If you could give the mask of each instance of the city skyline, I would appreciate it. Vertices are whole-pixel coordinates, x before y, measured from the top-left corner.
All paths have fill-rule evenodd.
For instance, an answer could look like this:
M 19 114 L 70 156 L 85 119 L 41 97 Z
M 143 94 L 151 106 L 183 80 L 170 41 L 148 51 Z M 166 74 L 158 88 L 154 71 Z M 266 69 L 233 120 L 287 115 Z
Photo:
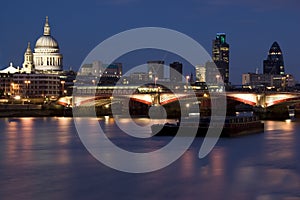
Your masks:
M 298 81 L 300 74 L 297 69 L 299 65 L 297 58 L 297 42 L 291 34 L 298 35 L 300 31 L 297 25 L 299 15 L 296 10 L 299 2 L 291 0 L 283 2 L 270 0 L 263 2 L 254 1 L 248 2 L 232 0 L 225 2 L 217 0 L 198 3 L 193 1 L 183 3 L 175 1 L 170 4 L 163 2 L 149 3 L 142 1 L 131 0 L 123 1 L 113 1 L 92 1 L 88 3 L 63 3 L 55 1 L 47 6 L 43 3 L 27 4 L 21 1 L 17 5 L 8 2 L 2 4 L 0 24 L 2 28 L 0 40 L 0 68 L 8 67 L 10 62 L 20 66 L 23 62 L 23 55 L 28 41 L 34 43 L 41 34 L 40 28 L 43 24 L 46 14 L 50 17 L 50 25 L 54 26 L 53 33 L 60 44 L 61 52 L 64 56 L 64 69 L 72 68 L 77 70 L 84 58 L 98 43 L 119 32 L 132 28 L 147 26 L 157 26 L 169 28 L 182 32 L 190 36 L 200 43 L 211 55 L 211 42 L 217 32 L 226 32 L 227 40 L 231 47 L 230 64 L 230 81 L 234 84 L 241 84 L 241 73 L 254 72 L 258 68 L 262 73 L 264 60 L 271 44 L 276 40 L 280 44 L 285 61 L 286 73 L 293 74 Z M 149 10 L 154 9 L 164 15 L 150 15 Z M 161 60 L 165 56 L 158 53 L 152 60 Z M 132 67 L 130 62 L 124 64 L 125 71 Z M 277 29 L 271 28 L 275 26 L 279 27 Z M 171 63 L 166 60 L 166 64 Z M 146 58 L 144 62 L 150 59 Z

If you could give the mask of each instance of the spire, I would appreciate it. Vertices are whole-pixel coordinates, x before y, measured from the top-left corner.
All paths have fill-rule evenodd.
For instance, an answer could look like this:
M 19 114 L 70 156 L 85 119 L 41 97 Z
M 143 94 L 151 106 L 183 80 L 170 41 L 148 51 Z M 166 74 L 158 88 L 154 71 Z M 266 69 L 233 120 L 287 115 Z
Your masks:
M 49 36 L 50 34 L 50 28 L 48 20 L 48 16 L 46 16 L 46 21 L 44 27 L 44 36 Z
M 28 42 L 28 47 L 27 45 L 26 53 L 32 53 L 30 45 L 30 42 Z

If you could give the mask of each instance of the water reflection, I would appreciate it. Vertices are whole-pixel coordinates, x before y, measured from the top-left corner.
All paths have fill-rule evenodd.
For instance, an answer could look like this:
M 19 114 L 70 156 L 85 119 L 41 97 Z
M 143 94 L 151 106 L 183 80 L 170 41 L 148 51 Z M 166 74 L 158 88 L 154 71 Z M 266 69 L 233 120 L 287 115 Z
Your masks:
M 265 160 L 270 161 L 278 161 L 283 162 L 286 160 L 291 160 L 295 159 L 296 145 L 296 139 L 295 124 L 293 123 L 268 121 L 266 124 L 267 124 L 267 132 L 265 133 L 266 143 L 265 142 L 266 155 Z
M 14 120 L 0 119 L 0 126 L 1 130 L 0 137 L 0 196 L 5 199 L 46 199 L 96 199 L 100 198 L 107 199 L 114 199 L 122 197 L 129 199 L 164 199 L 168 198 L 179 199 L 255 199 L 259 200 L 272 199 L 299 199 L 300 177 L 299 159 L 300 127 L 300 122 L 283 122 L 265 121 L 265 134 L 229 139 L 220 139 L 217 145 L 205 159 L 198 159 L 198 152 L 204 138 L 197 138 L 190 148 L 178 161 L 162 170 L 146 174 L 127 174 L 112 170 L 93 159 L 82 145 L 77 135 L 72 118 L 18 118 Z M 171 138 L 159 137 L 136 141 L 122 133 L 115 123 L 114 119 L 110 117 L 96 119 L 81 119 L 88 122 L 92 134 L 97 134 L 95 127 L 100 125 L 108 137 L 121 146 L 131 148 L 143 152 L 153 151 L 167 144 Z M 149 119 L 136 118 L 135 122 L 142 127 L 150 124 Z M 130 130 L 129 119 L 119 119 L 123 126 Z M 149 161 L 149 164 L 159 162 L 160 157 Z M 148 129 L 139 134 L 150 134 Z

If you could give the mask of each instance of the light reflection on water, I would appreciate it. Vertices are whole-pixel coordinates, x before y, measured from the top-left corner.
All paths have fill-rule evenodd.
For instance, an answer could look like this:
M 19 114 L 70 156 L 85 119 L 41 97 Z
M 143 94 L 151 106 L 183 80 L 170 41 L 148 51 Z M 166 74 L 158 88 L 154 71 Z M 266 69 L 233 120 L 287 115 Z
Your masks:
M 146 174 L 127 174 L 110 169 L 96 161 L 85 149 L 80 141 L 71 118 L 16 118 L 14 119 L 0 119 L 0 126 L 1 130 L 0 137 L 0 197 L 7 199 L 87 199 L 91 198 L 116 199 L 122 197 L 122 199 L 220 199 L 256 199 L 260 200 L 271 199 L 300 199 L 300 157 L 298 144 L 300 144 L 300 122 L 293 122 L 265 121 L 265 133 L 261 134 L 231 139 L 220 139 L 217 145 L 207 157 L 201 160 L 197 157 L 203 138 L 197 138 L 190 148 L 178 161 L 162 170 Z M 98 122 L 109 138 L 122 147 L 139 152 L 147 152 L 155 150 L 167 144 L 171 139 L 170 137 L 160 137 L 135 140 L 121 133 L 113 118 L 106 118 L 100 119 L 90 119 Z M 144 127 L 149 126 L 149 120 L 144 118 L 136 118 L 135 123 Z M 131 130 L 127 119 L 121 119 L 120 122 L 125 128 Z M 91 130 L 95 129 L 95 121 L 91 121 Z M 140 134 L 150 134 L 149 128 Z

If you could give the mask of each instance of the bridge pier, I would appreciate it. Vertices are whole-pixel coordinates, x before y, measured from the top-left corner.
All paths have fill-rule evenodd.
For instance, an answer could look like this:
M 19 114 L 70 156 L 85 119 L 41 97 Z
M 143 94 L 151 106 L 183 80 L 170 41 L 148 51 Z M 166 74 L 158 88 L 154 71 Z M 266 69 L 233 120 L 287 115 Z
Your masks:
M 260 93 L 262 94 L 257 94 L 256 97 L 256 106 L 260 106 L 264 108 L 266 107 L 266 94 L 264 93 Z
M 152 105 L 160 105 L 161 101 L 160 103 L 160 93 L 153 93 L 155 94 L 151 94 Z

